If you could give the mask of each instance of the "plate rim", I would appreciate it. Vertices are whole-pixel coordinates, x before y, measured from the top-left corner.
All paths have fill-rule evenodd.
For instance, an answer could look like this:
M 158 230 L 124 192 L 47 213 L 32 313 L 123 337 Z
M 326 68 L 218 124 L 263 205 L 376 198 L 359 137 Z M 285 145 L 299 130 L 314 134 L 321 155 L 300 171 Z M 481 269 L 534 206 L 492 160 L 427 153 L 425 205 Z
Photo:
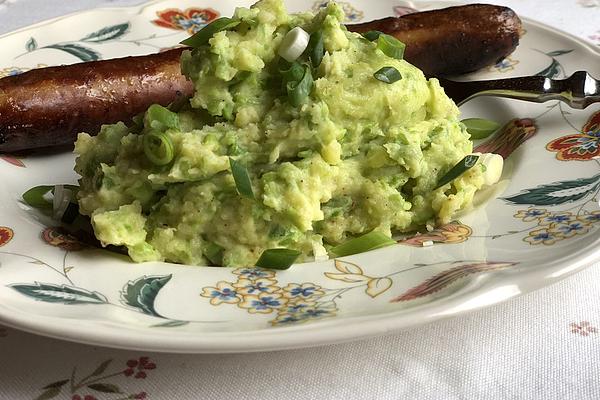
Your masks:
M 56 322 L 68 319 L 43 316 L 31 318 L 32 314 L 15 312 L 10 308 L 0 304 L 0 322 L 11 327 L 43 336 L 85 344 L 124 349 L 176 353 L 234 353 L 281 350 L 336 344 L 387 334 L 431 322 L 461 315 L 515 298 L 553 284 L 584 269 L 600 258 L 600 235 L 574 255 L 568 254 L 571 259 L 567 264 L 562 258 L 547 264 L 544 270 L 521 271 L 521 275 L 540 277 L 544 279 L 526 279 L 527 284 L 519 283 L 519 288 L 526 287 L 518 292 L 485 304 L 443 315 L 443 309 L 450 310 L 455 303 L 464 300 L 463 295 L 451 300 L 445 299 L 442 304 L 435 303 L 432 308 L 439 309 L 438 313 L 430 312 L 415 322 L 413 316 L 421 311 L 407 309 L 364 316 L 346 316 L 342 324 L 332 320 L 320 321 L 319 326 L 307 325 L 229 332 L 208 332 L 178 336 L 176 342 L 167 338 L 161 330 L 145 330 L 143 337 L 127 336 L 115 329 L 91 331 L 86 325 L 94 320 L 84 321 L 84 325 L 72 324 L 65 326 Z M 52 18 L 0 35 L 0 41 L 12 35 L 32 30 L 63 20 L 90 13 L 117 11 L 134 11 L 141 12 L 146 8 L 166 0 L 153 0 L 138 5 L 119 7 L 103 7 L 75 12 Z M 600 48 L 587 40 L 541 22 L 525 17 L 520 17 L 524 24 L 567 38 L 589 51 L 590 56 L 600 58 Z M 473 295 L 485 293 L 485 285 L 478 285 L 469 293 Z M 489 272 L 482 277 L 497 279 L 499 274 Z M 437 1 L 436 5 L 465 4 L 457 2 L 444 3 Z M 419 4 L 419 0 L 410 3 Z

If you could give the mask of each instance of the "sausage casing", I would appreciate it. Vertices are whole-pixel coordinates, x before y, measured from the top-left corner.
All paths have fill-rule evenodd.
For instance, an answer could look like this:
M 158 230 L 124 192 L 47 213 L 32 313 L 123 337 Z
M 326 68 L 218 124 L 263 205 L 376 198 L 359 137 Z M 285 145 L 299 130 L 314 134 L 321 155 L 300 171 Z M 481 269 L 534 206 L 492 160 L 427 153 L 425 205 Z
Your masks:
M 102 124 L 127 121 L 154 103 L 166 105 L 183 96 L 190 96 L 194 86 L 181 75 L 179 62 L 182 49 L 175 49 L 146 56 L 129 57 L 32 70 L 19 75 L 0 79 L 0 151 L 7 152 L 34 148 L 72 144 L 80 131 L 96 133 Z
M 519 42 L 522 22 L 511 8 L 485 4 L 474 4 L 409 14 L 399 17 L 391 17 L 365 23 L 347 26 L 349 30 L 361 33 L 374 30 L 390 34 L 406 44 L 405 59 L 418 67 L 428 76 L 450 75 L 467 73 L 494 64 L 514 51 Z

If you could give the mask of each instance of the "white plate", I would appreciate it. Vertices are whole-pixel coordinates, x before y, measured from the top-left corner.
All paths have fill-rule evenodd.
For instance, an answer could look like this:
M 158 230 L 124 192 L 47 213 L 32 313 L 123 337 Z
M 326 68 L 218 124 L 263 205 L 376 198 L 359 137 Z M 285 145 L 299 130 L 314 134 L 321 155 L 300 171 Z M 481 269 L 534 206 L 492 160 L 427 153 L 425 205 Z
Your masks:
M 499 151 L 508 156 L 502 182 L 480 198 L 480 204 L 453 223 L 419 238 L 408 239 L 390 247 L 342 259 L 299 265 L 283 272 L 186 266 L 163 263 L 132 264 L 128 259 L 106 251 L 85 249 L 19 201 L 21 193 L 38 184 L 75 181 L 72 154 L 25 157 L 0 156 L 0 263 L 0 322 L 29 331 L 72 341 L 124 348 L 174 352 L 239 352 L 304 347 L 368 337 L 463 313 L 499 302 L 552 283 L 583 268 L 599 256 L 600 233 L 600 159 L 600 106 L 577 112 L 557 103 L 539 105 L 490 98 L 473 101 L 463 108 L 464 117 L 477 116 L 491 118 L 508 123 L 502 134 L 485 142 L 486 151 Z M 191 30 L 189 21 L 231 14 L 235 6 L 251 4 L 247 1 L 173 1 L 169 0 L 128 8 L 94 10 L 53 20 L 0 37 L 0 73 L 8 74 L 39 66 L 151 52 L 173 45 L 189 34 L 163 21 L 174 15 Z M 560 77 L 582 69 L 600 77 L 600 55 L 598 49 L 564 33 L 531 21 L 525 21 L 526 32 L 517 51 L 501 63 L 468 78 L 490 78 L 543 73 Z M 449 3 L 352 0 L 343 4 L 350 20 L 365 21 L 413 9 L 432 9 Z M 294 1 L 291 11 L 319 8 L 321 1 Z M 435 241 L 434 247 L 420 247 L 424 240 Z

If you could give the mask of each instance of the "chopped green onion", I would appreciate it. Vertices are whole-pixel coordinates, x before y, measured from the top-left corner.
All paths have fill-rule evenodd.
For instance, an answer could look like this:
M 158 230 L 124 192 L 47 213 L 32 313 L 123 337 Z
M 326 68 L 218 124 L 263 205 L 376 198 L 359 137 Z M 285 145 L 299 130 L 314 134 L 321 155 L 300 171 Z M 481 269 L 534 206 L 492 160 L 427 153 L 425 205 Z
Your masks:
M 23 194 L 22 197 L 26 204 L 32 207 L 40 209 L 47 209 L 51 210 L 53 207 L 53 203 L 45 198 L 46 195 L 54 190 L 54 186 L 43 185 L 41 186 L 37 186 L 30 189 Z
M 379 31 L 369 31 L 362 34 L 362 36 L 366 39 L 370 41 L 374 41 L 378 39 L 380 35 L 384 34 L 383 33 Z
M 291 63 L 287 63 L 282 57 L 279 72 L 281 74 L 283 82 L 287 85 L 288 82 L 299 82 L 302 78 L 304 74 L 304 70 L 303 66 L 299 63 L 295 61 Z
M 308 46 L 310 39 L 310 35 L 300 27 L 295 27 L 286 34 L 279 47 L 278 54 L 283 58 L 289 62 L 292 62 L 298 59 L 305 51 Z
M 157 104 L 152 104 L 148 109 L 145 115 L 145 126 L 158 131 L 164 131 L 169 128 L 174 129 L 179 129 L 179 118 L 177 114 L 162 106 Z
M 288 99 L 290 103 L 293 107 L 298 107 L 305 103 L 309 96 L 313 86 L 314 81 L 309 67 L 305 65 L 303 76 L 301 80 L 296 82 L 288 82 L 286 86 L 288 95 Z
M 438 182 L 438 183 L 434 189 L 435 190 L 449 183 L 455 179 L 474 166 L 478 160 L 480 156 L 471 154 L 466 156 L 446 173 Z
M 174 147 L 172 141 L 166 133 L 162 132 L 148 132 L 143 137 L 143 148 L 146 156 L 153 164 L 161 166 L 169 164 L 174 159 Z
M 220 266 L 222 265 L 223 255 L 224 248 L 214 243 L 210 242 L 207 246 L 204 252 L 204 256 L 214 265 Z
M 217 33 L 224 30 L 228 30 L 235 27 L 241 23 L 241 21 L 225 17 L 223 17 L 215 20 L 203 28 L 192 36 L 180 42 L 181 44 L 189 46 L 195 48 L 197 48 L 208 43 L 209 39 L 213 37 Z
M 396 68 L 392 67 L 384 67 L 374 73 L 374 77 L 378 80 L 388 84 L 391 84 L 403 78 L 400 73 Z
M 470 135 L 472 140 L 484 139 L 498 130 L 502 126 L 495 121 L 479 118 L 469 118 L 461 121 L 466 127 L 467 131 Z
M 268 249 L 263 252 L 258 260 L 255 265 L 258 267 L 282 270 L 288 269 L 296 260 L 301 254 L 300 251 L 282 248 L 275 249 Z
M 252 183 L 247 169 L 241 162 L 237 161 L 230 157 L 229 159 L 230 163 L 231 170 L 236 186 L 238 193 L 243 196 L 252 199 L 256 199 L 252 187 Z
M 325 52 L 324 46 L 323 31 L 317 31 L 310 35 L 310 40 L 307 48 L 309 57 L 313 68 L 317 68 L 321 63 Z
M 395 241 L 379 231 L 374 230 L 357 238 L 354 238 L 330 249 L 331 253 L 339 257 L 345 256 L 368 251 L 391 245 L 396 243 Z
M 406 45 L 394 37 L 383 33 L 378 36 L 377 41 L 377 48 L 381 50 L 385 54 L 390 57 L 396 59 L 401 60 L 403 57 Z

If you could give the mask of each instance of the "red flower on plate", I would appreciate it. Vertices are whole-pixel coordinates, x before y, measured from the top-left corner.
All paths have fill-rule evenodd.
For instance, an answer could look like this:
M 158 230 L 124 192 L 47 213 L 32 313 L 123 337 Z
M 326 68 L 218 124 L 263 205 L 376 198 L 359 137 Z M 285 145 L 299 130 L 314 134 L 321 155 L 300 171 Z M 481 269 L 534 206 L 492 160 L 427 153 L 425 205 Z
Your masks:
M 0 226 L 0 247 L 6 244 L 12 239 L 14 235 L 14 231 L 11 228 L 7 227 Z
M 0 158 L 8 163 L 18 167 L 20 167 L 24 168 L 25 164 L 18 157 L 7 154 L 0 154 Z
M 82 249 L 85 246 L 77 238 L 67 232 L 63 229 L 59 227 L 48 227 L 42 231 L 42 239 L 47 243 L 53 246 L 58 247 L 64 250 L 69 251 L 74 251 Z
M 156 12 L 158 19 L 151 21 L 155 24 L 162 27 L 179 30 L 185 30 L 190 34 L 194 34 L 219 16 L 219 12 L 211 8 L 188 8 L 183 11 L 179 9 L 170 8 L 168 9 Z
M 473 151 L 484 153 L 493 153 L 501 155 L 505 159 L 521 145 L 535 135 L 537 131 L 537 127 L 533 118 L 524 118 L 522 119 L 514 119 L 509 122 L 493 136 L 491 140 L 477 146 Z
M 554 140 L 547 144 L 546 148 L 550 151 L 557 152 L 556 158 L 562 161 L 569 161 L 573 160 L 586 161 L 600 156 L 600 111 L 592 115 L 582 129 L 581 133 L 577 134 L 564 136 Z
M 398 243 L 417 247 L 421 247 L 426 242 L 430 241 L 434 243 L 441 243 L 452 244 L 461 243 L 467 240 L 472 235 L 473 231 L 469 226 L 462 224 L 458 221 L 453 221 L 445 225 L 441 226 L 430 232 L 415 235 L 411 237 L 398 241 Z

